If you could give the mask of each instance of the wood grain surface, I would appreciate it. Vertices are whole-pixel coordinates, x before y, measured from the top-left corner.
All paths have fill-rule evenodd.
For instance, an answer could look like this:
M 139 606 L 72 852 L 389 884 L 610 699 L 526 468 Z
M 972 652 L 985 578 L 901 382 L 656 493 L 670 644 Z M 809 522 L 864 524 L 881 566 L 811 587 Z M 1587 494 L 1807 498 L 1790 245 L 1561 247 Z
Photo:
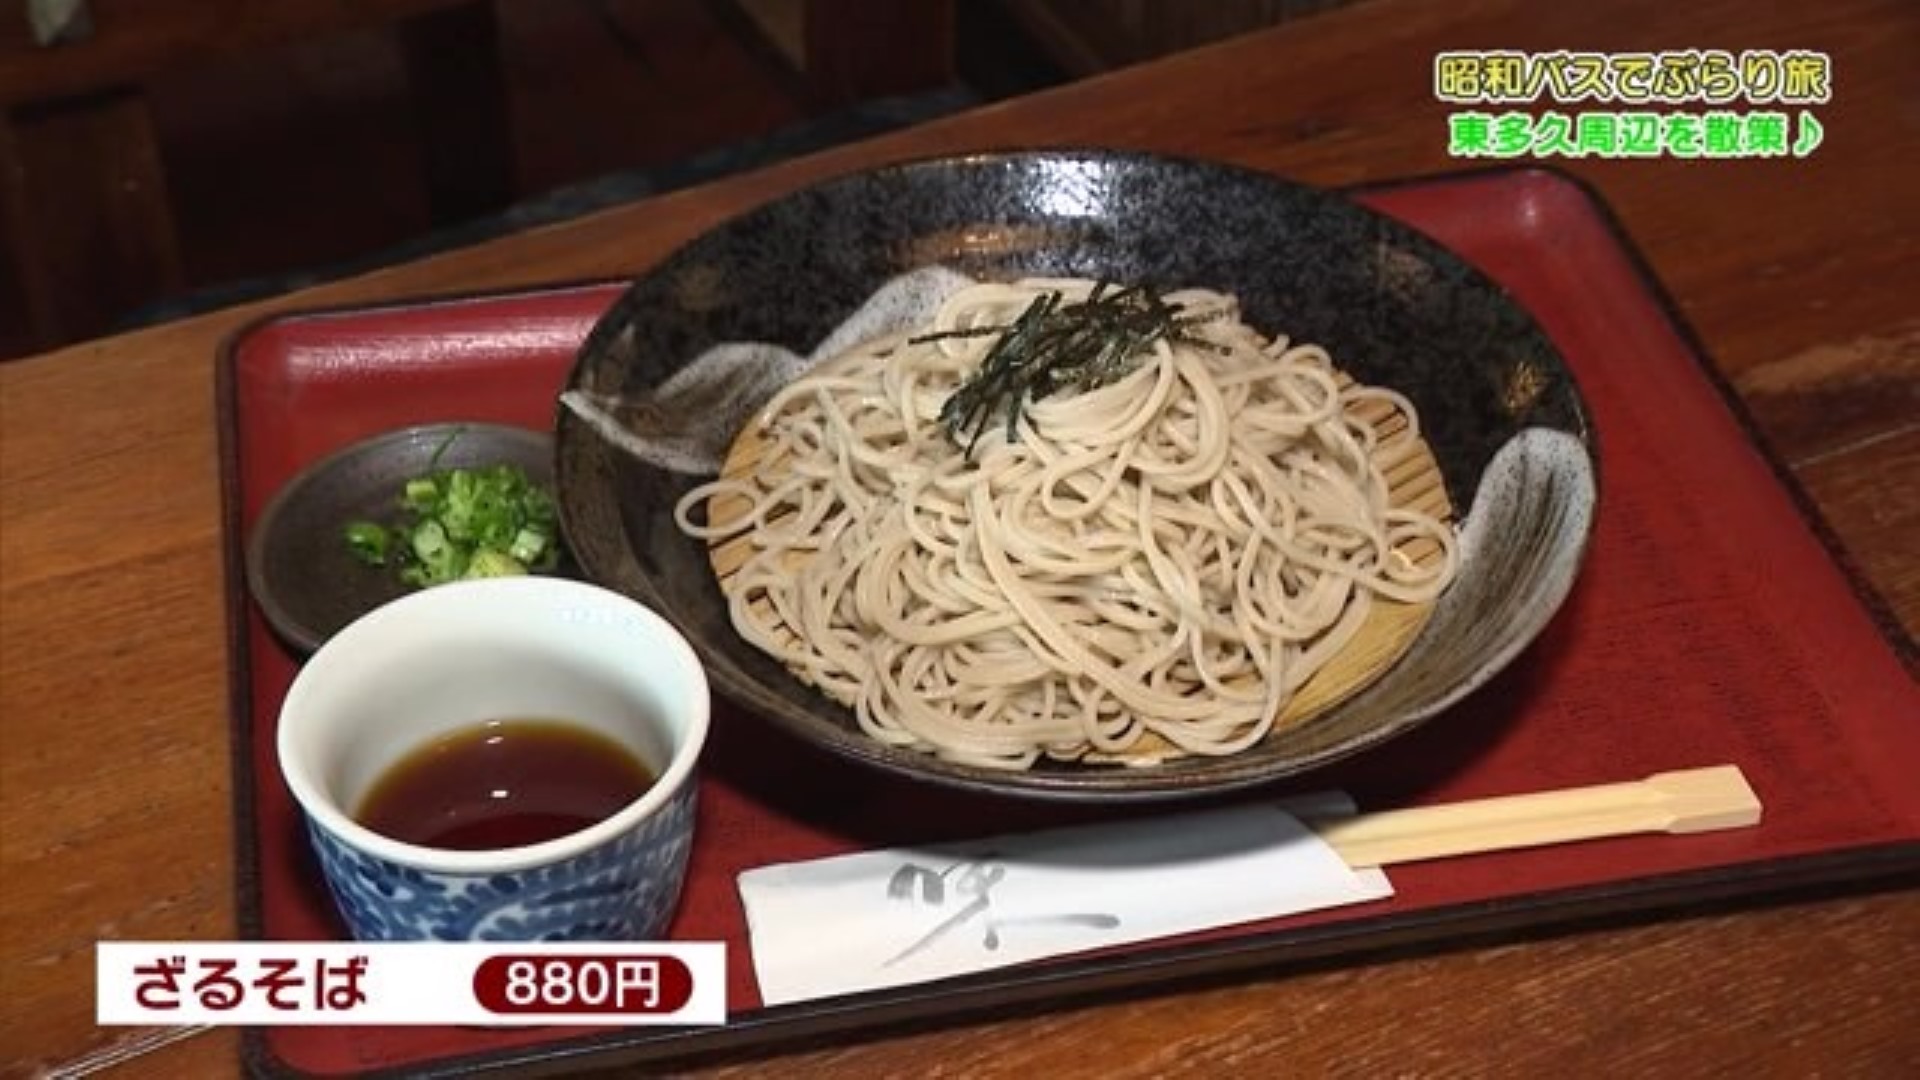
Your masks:
M 1283 28 L 699 188 L 280 298 L 0 366 L 0 929 L 0 1074 L 72 1073 L 142 1036 L 93 1026 L 93 943 L 100 939 L 220 939 L 235 933 L 213 360 L 221 339 L 268 311 L 633 274 L 714 221 L 809 180 L 884 161 L 969 148 L 1072 144 L 1136 147 L 1217 158 L 1335 185 L 1447 170 L 1445 108 L 1432 100 L 1432 54 L 1443 49 L 1810 48 L 1833 56 L 1833 102 L 1817 108 L 1827 140 L 1808 160 L 1573 162 L 1614 208 L 1712 359 L 1907 636 L 1920 619 L 1920 202 L 1920 7 L 1907 0 L 1795 5 L 1368 1 Z M 1485 940 L 1275 978 L 1190 987 L 845 1045 L 701 1065 L 715 1076 L 1595 1075 L 1920 1076 L 1920 895 L 1909 880 L 1888 888 L 1525 939 Z M 220 1031 L 147 1048 L 124 1075 L 219 1077 L 239 1070 L 236 1036 Z

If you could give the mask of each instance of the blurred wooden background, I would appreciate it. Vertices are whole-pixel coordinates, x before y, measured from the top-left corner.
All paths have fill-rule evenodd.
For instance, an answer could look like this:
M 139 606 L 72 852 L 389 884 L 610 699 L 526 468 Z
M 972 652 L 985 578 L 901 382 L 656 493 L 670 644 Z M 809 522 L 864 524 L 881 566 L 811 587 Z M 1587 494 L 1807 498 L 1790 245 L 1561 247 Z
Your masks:
M 171 303 L 217 302 L 217 286 L 346 265 L 565 186 L 621 170 L 642 170 L 737 147 L 868 102 L 945 90 L 939 109 L 1016 94 L 1309 14 L 1342 0 L 895 0 L 90 0 L 12 0 L 0 14 L 0 359 L 35 352 L 165 316 Z M 35 7 L 79 13 L 58 41 L 41 41 L 29 19 Z

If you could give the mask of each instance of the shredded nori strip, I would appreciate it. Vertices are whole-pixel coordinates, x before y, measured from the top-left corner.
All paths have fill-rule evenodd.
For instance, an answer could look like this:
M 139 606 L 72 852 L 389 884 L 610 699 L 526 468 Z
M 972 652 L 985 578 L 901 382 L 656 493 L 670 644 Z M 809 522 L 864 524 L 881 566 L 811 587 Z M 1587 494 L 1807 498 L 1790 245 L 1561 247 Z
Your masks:
M 980 436 L 996 418 L 1002 419 L 1010 442 L 1028 405 L 1068 388 L 1077 394 L 1112 383 L 1134 370 L 1156 341 L 1218 348 L 1189 331 L 1203 316 L 1190 316 L 1143 285 L 1114 289 L 1105 281 L 1097 283 L 1084 301 L 1065 303 L 1059 291 L 1048 291 L 1035 298 L 1010 325 L 941 332 L 910 338 L 915 344 L 948 338 L 999 335 L 978 369 L 944 402 L 938 418 L 969 458 Z

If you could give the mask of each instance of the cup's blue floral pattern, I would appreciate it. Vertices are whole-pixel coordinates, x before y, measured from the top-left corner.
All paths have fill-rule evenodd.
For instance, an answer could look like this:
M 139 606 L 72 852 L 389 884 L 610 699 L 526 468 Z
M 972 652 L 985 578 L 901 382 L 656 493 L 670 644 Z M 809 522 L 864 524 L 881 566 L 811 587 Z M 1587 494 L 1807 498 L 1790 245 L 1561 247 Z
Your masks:
M 362 941 L 605 941 L 657 939 L 663 935 L 680 896 L 693 830 L 696 784 L 690 778 L 665 806 L 631 832 L 564 862 L 515 872 L 485 875 L 448 874 L 395 864 L 352 848 L 308 819 L 308 831 L 332 894 L 352 934 Z

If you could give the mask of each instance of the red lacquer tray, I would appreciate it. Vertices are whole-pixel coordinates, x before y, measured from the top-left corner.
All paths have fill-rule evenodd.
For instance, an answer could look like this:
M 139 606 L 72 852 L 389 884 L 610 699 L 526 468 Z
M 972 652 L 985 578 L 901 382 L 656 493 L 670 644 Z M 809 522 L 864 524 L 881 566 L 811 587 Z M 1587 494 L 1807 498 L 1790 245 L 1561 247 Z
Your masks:
M 1587 397 L 1599 437 L 1602 501 L 1590 555 L 1571 599 L 1544 636 L 1492 685 L 1421 730 L 1369 755 L 1248 799 L 1313 788 L 1344 787 L 1366 808 L 1388 808 L 1628 779 L 1666 770 L 1733 762 L 1743 769 L 1767 807 L 1759 828 L 1698 836 L 1630 838 L 1394 868 L 1394 899 L 933 984 L 782 1007 L 760 1005 L 734 876 L 749 867 L 868 848 L 1051 825 L 1095 812 L 913 786 L 795 744 L 752 716 L 718 706 L 689 881 L 673 938 L 728 942 L 730 1025 L 717 1030 L 632 1029 L 274 1028 L 249 1035 L 247 1065 L 261 1075 L 385 1072 L 463 1075 L 491 1068 L 606 1064 L 869 1031 L 904 1020 L 975 1015 L 1127 987 L 1357 955 L 1380 948 L 1567 922 L 1605 913 L 1671 910 L 1704 899 L 1891 874 L 1920 867 L 1920 707 L 1912 644 L 1836 562 L 1806 506 L 1762 451 L 1598 199 L 1552 172 L 1509 170 L 1369 189 L 1360 198 L 1438 239 L 1513 291 L 1563 351 Z M 241 586 L 240 551 L 262 505 L 302 465 L 354 439 L 411 422 L 478 418 L 546 428 L 573 350 L 620 287 L 600 286 L 281 317 L 241 334 L 222 361 L 221 405 L 234 663 L 234 721 L 242 932 L 253 938 L 300 940 L 342 936 L 273 763 L 274 716 L 298 661 L 274 639 Z

